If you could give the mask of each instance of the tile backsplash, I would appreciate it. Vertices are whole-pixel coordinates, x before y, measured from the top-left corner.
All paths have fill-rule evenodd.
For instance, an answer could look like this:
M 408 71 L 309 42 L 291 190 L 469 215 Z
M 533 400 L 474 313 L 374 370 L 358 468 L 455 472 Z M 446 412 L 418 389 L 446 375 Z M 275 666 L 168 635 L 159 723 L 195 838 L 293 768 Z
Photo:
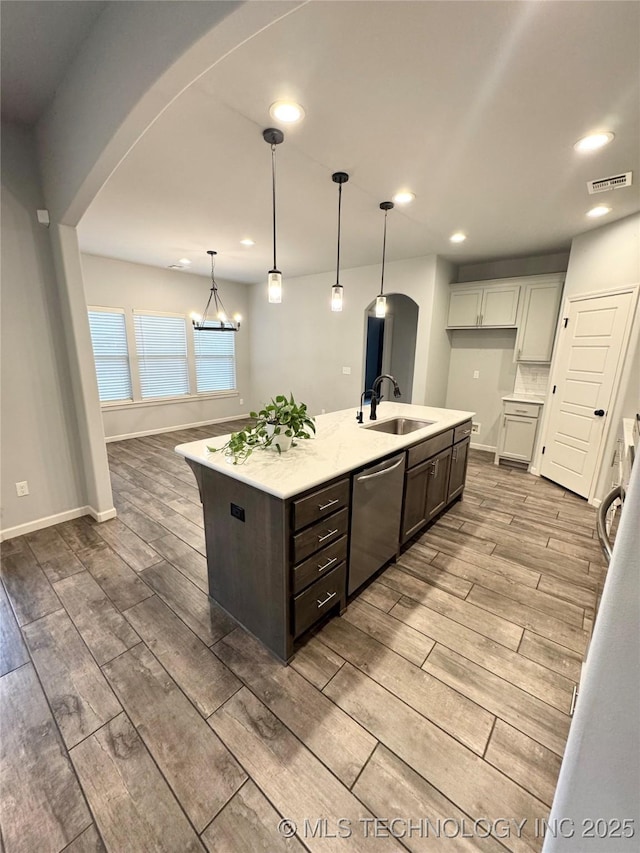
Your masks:
M 531 395 L 544 396 L 546 395 L 549 380 L 550 366 L 542 364 L 530 364 L 518 363 L 516 370 L 514 393 Z

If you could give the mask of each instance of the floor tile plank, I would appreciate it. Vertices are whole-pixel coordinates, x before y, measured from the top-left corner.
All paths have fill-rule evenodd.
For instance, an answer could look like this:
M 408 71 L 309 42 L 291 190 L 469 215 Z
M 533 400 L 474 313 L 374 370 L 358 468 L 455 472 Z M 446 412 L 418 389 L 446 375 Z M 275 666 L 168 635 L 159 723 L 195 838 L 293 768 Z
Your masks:
M 337 655 L 316 637 L 312 635 L 296 653 L 289 665 L 321 691 L 322 689 L 344 663 L 344 659 Z
M 64 579 L 54 585 L 55 590 L 83 639 L 100 666 L 140 642 L 140 639 L 123 616 L 118 612 L 89 572 L 84 571 Z
M 242 629 L 238 628 L 214 646 L 214 651 L 221 659 L 251 690 L 280 721 L 285 725 L 347 786 L 353 784 L 376 745 L 376 741 L 354 721 L 293 669 L 285 667 L 258 642 Z
M 569 708 L 563 713 L 466 658 L 443 646 L 437 644 L 422 668 L 481 706 L 555 752 L 559 757 L 563 754 L 570 723 L 568 715 Z
M 473 584 L 454 574 L 444 572 L 422 559 L 414 550 L 410 549 L 401 555 L 396 563 L 399 567 L 432 585 L 449 593 L 463 599 L 467 596 Z M 438 557 L 437 553 L 434 558 Z
M 102 541 L 96 530 L 95 522 L 87 516 L 83 516 L 63 523 L 57 526 L 57 530 L 69 548 L 73 551 L 83 550 L 87 548 L 99 545 Z
M 12 611 L 2 583 L 0 583 L 0 677 L 28 662 L 29 656 L 19 628 Z
M 60 555 L 42 563 L 41 568 L 50 583 L 54 584 L 57 581 L 86 570 L 74 552 L 69 552 L 62 555 Z
M 134 725 L 197 831 L 201 832 L 245 781 L 246 775 L 226 748 L 148 649 L 141 644 L 105 665 L 104 671 Z
M 101 729 L 71 750 L 70 754 L 100 831 L 108 850 L 132 853 L 146 853 L 151 850 L 166 853 L 195 853 L 204 849 L 140 738 L 125 714 L 121 714 Z
M 343 618 L 400 655 L 418 666 L 422 664 L 434 645 L 434 641 L 393 617 L 383 613 L 360 599 L 356 599 L 349 606 Z
M 24 630 L 26 641 L 46 694 L 66 745 L 69 749 L 121 712 L 120 705 L 107 683 L 103 675 L 66 612 L 60 610 L 26 626 Z
M 147 584 L 188 626 L 206 645 L 212 645 L 236 627 L 236 623 L 203 592 L 198 588 L 173 566 L 165 561 L 140 573 Z
M 491 637 L 509 648 L 517 649 L 522 635 L 522 628 L 512 622 L 488 613 L 484 610 L 434 587 L 391 566 L 379 579 L 382 583 L 411 598 L 483 635 Z
M 534 818 L 546 817 L 548 808 L 464 746 L 347 663 L 328 684 L 324 692 L 369 730 L 384 745 L 472 818 L 497 818 L 506 814 L 519 820 L 528 819 L 522 838 L 511 837 L 504 842 L 513 851 L 537 851 L 539 847 L 538 839 L 532 838 Z
M 327 623 L 319 635 L 323 642 L 357 668 L 422 715 L 477 753 L 482 756 L 494 723 L 494 716 L 443 683 L 407 661 L 342 619 L 334 619 Z
M 134 571 L 138 572 L 159 562 L 161 558 L 155 550 L 147 544 L 117 517 L 96 526 L 96 530 L 102 538 L 122 560 L 126 562 Z
M 206 558 L 173 534 L 167 533 L 166 535 L 154 541 L 153 547 L 162 557 L 173 565 L 204 592 L 208 594 L 208 579 Z
M 60 534 L 56 525 L 31 532 L 25 535 L 25 538 L 37 560 L 41 563 L 58 556 L 68 553 L 70 549 Z
M 78 552 L 78 557 L 116 607 L 122 611 L 150 596 L 152 592 L 137 573 L 120 558 L 106 543 L 101 549 L 88 549 Z
M 356 798 L 247 688 L 243 688 L 209 718 L 210 724 L 237 757 L 255 782 L 279 812 L 295 822 L 303 830 L 305 817 L 313 822 L 318 818 L 334 818 L 338 816 L 351 821 L 355 831 L 348 843 L 349 853 L 364 851 L 401 851 L 401 846 L 391 838 L 364 837 L 358 831 L 359 819 L 373 816 Z M 345 853 L 345 839 L 335 838 L 306 837 L 305 842 L 309 850 Z
M 304 853 L 305 849 L 296 837 L 286 838 L 276 829 L 282 817 L 271 805 L 253 782 L 249 780 L 233 797 L 201 836 L 209 853 L 260 853 Z
M 2 577 L 8 597 L 11 603 L 19 625 L 23 626 L 41 617 L 60 609 L 61 604 L 54 591 L 32 553 L 28 550 L 14 553 L 2 558 Z
M 79 835 L 91 822 L 90 815 L 33 666 L 28 664 L 0 678 L 0 704 L 3 734 L 0 740 L 0 821 L 6 853 L 57 852 Z
M 485 756 L 486 760 L 532 793 L 543 802 L 551 806 L 560 769 L 561 758 L 553 752 L 501 720 L 497 720 Z
M 520 654 L 547 667 L 548 669 L 561 674 L 575 682 L 579 681 L 582 663 L 582 658 L 580 654 L 541 636 L 525 630 L 519 650 Z
M 407 821 L 418 822 L 418 816 L 427 817 L 435 827 L 439 822 L 451 821 L 460 827 L 467 816 L 428 782 L 385 747 L 379 744 L 352 790 L 359 799 L 377 815 L 400 817 Z M 460 833 L 454 840 L 436 832 L 407 832 L 402 841 L 412 853 L 430 853 L 434 851 L 445 853 L 466 853 L 504 853 L 504 847 L 494 839 L 466 838 Z
M 94 824 L 92 824 L 68 846 L 64 849 L 63 853 L 106 853 L 106 849 L 98 833 Z
M 375 581 L 364 588 L 358 595 L 358 600 L 366 602 L 387 613 L 399 599 L 401 594 Z
M 126 611 L 126 617 L 159 661 L 204 717 L 208 717 L 242 685 L 233 674 L 161 599 L 154 595 Z

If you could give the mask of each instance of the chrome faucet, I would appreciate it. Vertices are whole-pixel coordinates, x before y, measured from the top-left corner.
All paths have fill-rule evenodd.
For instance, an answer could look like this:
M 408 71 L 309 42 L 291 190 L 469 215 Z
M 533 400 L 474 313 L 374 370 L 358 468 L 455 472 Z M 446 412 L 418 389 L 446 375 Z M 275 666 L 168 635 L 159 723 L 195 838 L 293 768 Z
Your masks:
M 394 397 L 399 398 L 401 395 L 401 391 L 395 378 L 387 373 L 379 376 L 374 380 L 371 391 L 372 392 L 370 408 L 370 420 L 377 420 L 377 407 L 382 399 L 382 395 L 380 393 L 380 387 L 383 380 L 388 379 L 393 385 L 394 391 L 393 389 Z

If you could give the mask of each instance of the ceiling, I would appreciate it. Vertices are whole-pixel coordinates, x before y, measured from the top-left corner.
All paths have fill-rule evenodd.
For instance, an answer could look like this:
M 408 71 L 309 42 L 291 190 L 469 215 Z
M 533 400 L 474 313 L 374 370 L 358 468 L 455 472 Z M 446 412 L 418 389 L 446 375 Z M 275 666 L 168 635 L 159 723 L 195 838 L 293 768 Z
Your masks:
M 270 147 L 262 140 L 262 130 L 274 123 L 267 110 L 274 100 L 290 97 L 303 105 L 307 115 L 299 125 L 284 127 L 285 142 L 277 148 L 278 264 L 285 278 L 335 269 L 338 186 L 330 179 L 334 170 L 348 171 L 351 180 L 343 186 L 341 267 L 380 263 L 383 217 L 378 204 L 403 187 L 416 193 L 415 202 L 388 214 L 387 260 L 438 254 L 458 263 L 541 254 L 569 248 L 572 236 L 640 210 L 640 4 L 627 2 L 443 2 L 391 0 L 353 2 L 312 0 L 242 45 L 187 89 L 151 126 L 96 197 L 79 226 L 81 247 L 86 252 L 164 267 L 186 257 L 192 261 L 191 271 L 208 274 L 207 248 L 218 251 L 216 272 L 221 278 L 263 283 L 272 264 Z M 634 170 L 634 186 L 589 197 L 586 181 Z M 603 128 L 617 134 L 610 146 L 589 155 L 577 155 L 572 146 L 583 135 Z M 613 212 L 597 221 L 584 218 L 588 208 L 605 201 Z M 457 229 L 468 233 L 467 241 L 454 247 L 448 236 Z M 24 4 L 60 7 L 90 5 L 80 1 Z M 239 244 L 245 236 L 256 241 L 250 249 Z

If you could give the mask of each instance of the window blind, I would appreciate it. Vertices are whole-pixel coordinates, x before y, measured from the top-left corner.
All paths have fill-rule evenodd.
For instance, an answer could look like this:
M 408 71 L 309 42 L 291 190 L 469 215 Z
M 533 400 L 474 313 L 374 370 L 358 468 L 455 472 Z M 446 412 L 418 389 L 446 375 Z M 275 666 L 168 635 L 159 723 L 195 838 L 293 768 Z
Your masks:
M 132 389 L 124 313 L 120 312 L 110 312 L 89 310 L 88 314 L 96 371 L 100 401 L 132 400 Z
M 235 359 L 235 332 L 222 332 L 200 331 L 194 329 L 197 393 L 230 390 L 235 390 L 236 386 Z
M 187 355 L 186 325 L 184 317 L 153 315 L 135 313 L 134 320 L 139 374 L 142 399 L 185 395 L 190 393 Z

